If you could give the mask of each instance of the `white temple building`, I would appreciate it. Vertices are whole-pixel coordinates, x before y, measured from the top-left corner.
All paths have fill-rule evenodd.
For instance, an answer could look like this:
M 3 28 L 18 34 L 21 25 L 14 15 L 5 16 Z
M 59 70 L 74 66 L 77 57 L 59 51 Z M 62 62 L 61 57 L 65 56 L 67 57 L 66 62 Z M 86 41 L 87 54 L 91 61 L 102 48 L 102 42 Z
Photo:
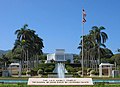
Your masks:
M 47 58 L 46 63 L 51 63 L 51 60 L 54 60 L 56 62 L 61 62 L 70 61 L 70 63 L 71 63 L 75 62 L 73 60 L 73 54 L 67 53 L 65 53 L 65 49 L 56 49 L 56 52 L 51 54 L 47 54 Z

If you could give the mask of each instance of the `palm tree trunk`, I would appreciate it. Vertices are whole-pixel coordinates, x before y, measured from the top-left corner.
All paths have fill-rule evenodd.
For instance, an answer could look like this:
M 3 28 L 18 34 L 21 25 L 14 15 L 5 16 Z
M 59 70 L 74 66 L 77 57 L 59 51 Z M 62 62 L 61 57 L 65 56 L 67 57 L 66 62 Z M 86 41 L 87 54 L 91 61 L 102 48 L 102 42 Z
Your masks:
M 33 62 L 32 67 L 33 69 L 35 65 L 34 61 L 35 63 L 35 57 L 33 55 L 32 58 L 33 56 L 32 60 Z
M 25 71 L 27 67 L 26 62 L 27 62 L 26 59 L 26 52 L 24 50 L 24 63 L 25 61 L 24 65 L 24 69 Z
M 39 61 L 37 53 L 36 56 L 36 67 L 38 67 Z
M 29 67 L 29 61 L 28 52 L 28 48 L 27 50 L 27 56 L 26 54 L 27 58 L 27 71 Z
M 99 70 L 98 69 L 98 63 L 96 59 L 96 64 L 95 62 L 96 66 L 95 71 Z
M 89 52 L 87 50 L 87 68 L 89 68 Z
M 91 63 L 92 57 L 91 59 L 91 54 L 89 53 L 90 64 L 90 68 L 92 68 L 91 64 L 93 63 Z
M 98 47 L 98 61 L 99 59 L 98 66 L 101 62 L 100 53 L 100 47 Z
M 23 49 L 20 56 L 21 56 L 20 62 L 21 60 L 21 69 L 24 70 L 24 63 L 23 65 L 24 59 L 24 54 Z
M 93 71 L 94 70 L 95 64 L 95 55 L 93 58 L 93 64 L 92 62 L 93 67 Z
M 88 50 L 88 68 L 90 68 L 90 55 Z
M 92 69 L 94 69 L 94 56 L 92 56 Z

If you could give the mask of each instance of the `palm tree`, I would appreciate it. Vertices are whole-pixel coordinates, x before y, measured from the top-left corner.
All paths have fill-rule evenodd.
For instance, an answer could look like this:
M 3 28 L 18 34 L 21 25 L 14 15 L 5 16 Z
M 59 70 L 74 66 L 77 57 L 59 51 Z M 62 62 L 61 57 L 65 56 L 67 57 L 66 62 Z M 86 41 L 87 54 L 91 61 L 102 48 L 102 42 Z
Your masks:
M 38 66 L 39 60 L 38 59 L 38 55 L 39 55 L 43 54 L 42 49 L 44 47 L 43 43 L 43 39 L 42 39 L 39 37 L 38 37 L 37 33 L 34 38 L 34 51 L 36 62 L 36 66 Z
M 5 54 L 2 54 L 1 62 L 3 63 L 4 67 L 4 68 L 2 69 L 7 70 L 7 66 L 10 61 L 9 60 L 6 56 Z
M 27 54 L 27 50 L 26 49 L 28 46 L 27 39 L 28 41 L 31 37 L 31 33 L 30 35 L 28 28 L 27 30 L 28 25 L 26 23 L 22 28 L 15 31 L 15 33 L 17 36 L 17 40 L 16 40 L 14 45 L 13 52 L 16 48 L 20 47 L 18 48 L 22 48 L 21 53 L 21 58 L 24 58 L 22 59 L 20 59 L 22 64 L 20 64 L 24 66 L 23 63 L 24 59 L 26 61 L 28 58 L 26 60 L 26 57 L 28 57 Z M 27 60 L 27 62 L 28 62 L 28 61 Z M 28 65 L 27 66 L 28 68 Z
M 83 38 L 84 42 L 83 40 L 84 44 L 83 42 L 84 46 L 83 45 L 84 54 L 84 66 L 89 67 L 90 65 L 90 59 L 91 61 L 89 54 L 90 56 L 90 51 L 92 50 L 90 50 L 94 45 L 94 43 L 92 39 L 91 35 L 88 34 L 88 35 L 83 36 L 84 40 Z M 82 50 L 82 39 L 80 44 L 78 45 L 81 45 L 77 48 L 80 49 Z
M 93 26 L 91 31 L 90 29 L 90 33 L 93 37 L 94 41 L 96 44 L 96 46 L 98 50 L 96 51 L 98 51 L 98 55 L 99 63 L 99 65 L 101 61 L 100 56 L 100 48 L 101 46 L 106 47 L 104 44 L 108 38 L 107 34 L 101 30 L 105 30 L 106 29 L 102 26 L 100 27 L 94 26 Z
M 13 50 L 19 47 L 22 48 L 22 53 L 21 54 L 25 57 L 23 57 L 26 62 L 27 59 L 27 69 L 31 67 L 32 65 L 31 61 L 33 61 L 34 64 L 34 59 L 31 59 L 34 57 L 32 56 L 36 54 L 34 53 L 38 53 L 42 54 L 42 48 L 44 47 L 43 44 L 42 40 L 43 41 L 42 39 L 38 37 L 39 36 L 35 34 L 35 31 L 27 28 L 29 26 L 26 24 L 20 29 L 16 30 L 15 34 L 17 35 L 17 40 L 15 42 Z
M 83 40 L 84 44 L 84 47 L 83 45 L 84 49 L 83 48 L 84 52 L 84 61 L 85 59 L 84 63 L 85 65 L 83 66 L 90 67 L 97 70 L 98 64 L 97 60 L 99 59 L 100 62 L 101 55 L 102 57 L 104 53 L 105 55 L 105 51 L 104 51 L 106 46 L 105 46 L 104 42 L 105 43 L 108 38 L 107 34 L 104 32 L 101 31 L 105 29 L 105 28 L 101 26 L 102 27 L 93 26 L 88 35 L 85 35 L 83 36 L 84 40 L 83 38 L 84 42 Z M 82 39 L 81 41 L 78 48 L 81 49 L 82 49 Z M 86 65 L 85 63 L 86 60 Z M 81 56 L 81 53 L 80 54 Z
M 21 66 L 22 64 L 22 68 L 23 70 L 25 66 L 24 65 L 24 59 L 26 62 L 26 57 L 25 44 L 25 40 L 20 41 L 20 40 L 16 39 L 18 40 L 15 40 L 15 43 L 13 48 L 12 51 L 14 55 L 20 55 L 16 58 L 20 61 Z M 18 53 L 18 51 L 19 51 L 19 52 Z

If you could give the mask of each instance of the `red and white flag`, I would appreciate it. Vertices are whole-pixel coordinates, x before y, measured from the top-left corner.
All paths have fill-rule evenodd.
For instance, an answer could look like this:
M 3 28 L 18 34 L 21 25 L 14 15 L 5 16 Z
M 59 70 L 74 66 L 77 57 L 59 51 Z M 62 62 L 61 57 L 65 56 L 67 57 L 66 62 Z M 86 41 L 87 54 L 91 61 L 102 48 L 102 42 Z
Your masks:
M 82 23 L 85 23 L 86 21 L 85 16 L 86 18 L 86 13 L 84 9 L 82 11 Z

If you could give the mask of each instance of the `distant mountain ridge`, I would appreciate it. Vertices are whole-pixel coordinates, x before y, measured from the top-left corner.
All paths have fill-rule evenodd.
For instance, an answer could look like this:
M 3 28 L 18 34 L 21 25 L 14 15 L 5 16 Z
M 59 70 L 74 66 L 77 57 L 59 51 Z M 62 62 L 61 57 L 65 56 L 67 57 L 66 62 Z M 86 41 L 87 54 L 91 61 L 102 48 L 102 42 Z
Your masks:
M 2 54 L 5 54 L 11 50 L 0 50 L 0 56 L 2 56 Z
M 1 58 L 2 54 L 5 54 L 9 52 L 10 51 L 12 50 L 0 50 L 0 56 Z M 42 53 L 45 55 L 50 54 L 48 53 Z M 78 54 L 74 54 L 72 55 L 76 55 Z

